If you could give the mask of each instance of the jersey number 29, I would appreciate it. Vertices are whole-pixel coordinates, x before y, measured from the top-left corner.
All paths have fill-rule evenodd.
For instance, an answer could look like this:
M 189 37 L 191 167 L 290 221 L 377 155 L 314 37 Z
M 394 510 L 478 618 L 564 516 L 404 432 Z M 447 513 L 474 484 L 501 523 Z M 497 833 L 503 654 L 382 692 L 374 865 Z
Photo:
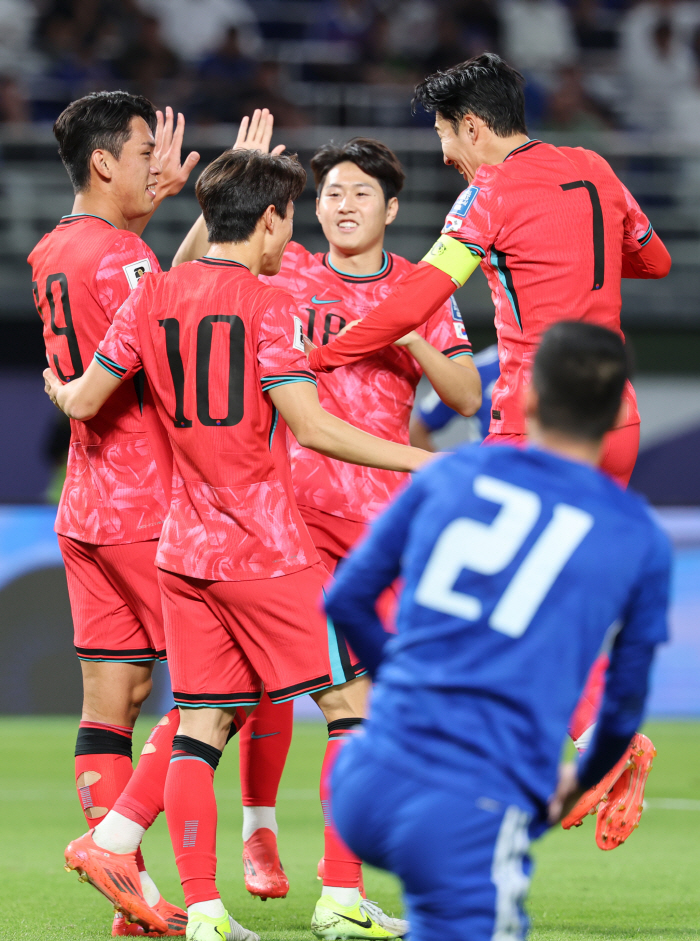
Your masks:
M 457 591 L 453 588 L 463 570 L 468 569 L 481 575 L 496 575 L 511 563 L 540 518 L 542 509 L 540 498 L 536 493 L 489 476 L 479 475 L 474 480 L 473 489 L 476 496 L 502 506 L 490 525 L 468 518 L 456 518 L 443 530 L 436 543 L 415 592 L 415 600 L 422 606 L 470 621 L 478 621 L 482 615 L 482 603 L 476 596 Z M 525 557 L 496 604 L 488 620 L 488 627 L 514 638 L 520 637 L 526 630 L 561 571 L 593 525 L 593 517 L 581 509 L 565 504 L 556 504 L 551 519 Z

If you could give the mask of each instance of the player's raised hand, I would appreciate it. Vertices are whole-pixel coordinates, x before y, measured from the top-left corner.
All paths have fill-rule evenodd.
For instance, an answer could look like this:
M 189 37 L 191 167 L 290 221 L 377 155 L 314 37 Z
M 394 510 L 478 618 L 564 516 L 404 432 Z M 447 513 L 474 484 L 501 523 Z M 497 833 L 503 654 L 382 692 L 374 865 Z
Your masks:
M 175 123 L 173 108 L 167 106 L 164 114 L 160 111 L 156 112 L 157 122 L 155 138 L 155 157 L 159 161 L 161 169 L 156 188 L 156 205 L 169 196 L 173 196 L 180 192 L 200 158 L 199 153 L 192 151 L 182 164 L 181 159 L 182 147 L 185 125 L 185 119 L 183 114 L 179 112 Z
M 263 109 L 257 109 L 253 112 L 252 119 L 247 116 L 242 118 L 237 137 L 232 149 L 258 150 L 262 153 L 269 153 L 274 124 L 274 118 L 268 108 Z M 285 145 L 278 145 L 271 151 L 273 155 L 281 154 L 285 149 Z

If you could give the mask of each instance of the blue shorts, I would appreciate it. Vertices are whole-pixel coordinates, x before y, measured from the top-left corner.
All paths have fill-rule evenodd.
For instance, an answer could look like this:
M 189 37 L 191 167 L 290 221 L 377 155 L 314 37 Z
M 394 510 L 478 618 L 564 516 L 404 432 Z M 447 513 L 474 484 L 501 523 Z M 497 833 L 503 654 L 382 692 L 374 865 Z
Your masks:
M 476 778 L 465 780 L 463 789 L 434 788 L 376 759 L 364 735 L 349 741 L 338 756 L 332 775 L 332 811 L 335 825 L 344 841 L 362 860 L 393 873 L 402 880 L 412 941 L 514 941 L 526 935 L 528 923 L 523 906 L 529 886 L 532 865 L 528 852 L 531 839 L 544 829 L 541 822 L 533 823 L 533 816 L 539 816 L 524 795 L 521 801 L 482 791 Z

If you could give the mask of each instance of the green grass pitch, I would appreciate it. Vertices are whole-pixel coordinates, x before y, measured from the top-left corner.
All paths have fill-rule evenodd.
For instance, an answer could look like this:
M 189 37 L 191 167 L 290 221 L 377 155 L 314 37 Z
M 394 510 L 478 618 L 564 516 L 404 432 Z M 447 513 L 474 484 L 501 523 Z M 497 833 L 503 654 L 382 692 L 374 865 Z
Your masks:
M 595 848 L 592 818 L 574 832 L 552 831 L 535 847 L 537 867 L 529 902 L 533 941 L 579 941 L 691 939 L 700 938 L 700 722 L 657 723 L 647 727 L 660 752 L 646 793 L 650 801 L 639 830 L 620 849 L 605 853 Z M 111 911 L 102 896 L 62 870 L 62 850 L 70 838 L 84 832 L 83 821 L 71 783 L 76 720 L 60 718 L 0 718 L 0 826 L 2 834 L 0 861 L 0 938 L 9 941 L 44 941 L 50 939 L 96 941 L 110 937 Z M 287 899 L 263 903 L 248 896 L 242 882 L 239 797 L 236 748 L 226 753 L 216 776 L 219 805 L 219 885 L 225 902 L 233 915 L 267 941 L 310 941 L 308 925 L 320 884 L 315 879 L 315 868 L 322 851 L 322 822 L 316 782 L 325 741 L 325 727 L 320 723 L 298 723 L 282 786 L 278 811 L 281 853 L 292 888 Z M 165 823 L 161 818 L 145 839 L 144 852 L 149 870 L 166 897 L 180 904 L 182 899 Z M 370 869 L 366 875 L 368 895 L 398 915 L 400 898 L 397 882 L 385 874 Z M 140 720 L 135 737 L 135 755 L 148 731 L 148 720 Z

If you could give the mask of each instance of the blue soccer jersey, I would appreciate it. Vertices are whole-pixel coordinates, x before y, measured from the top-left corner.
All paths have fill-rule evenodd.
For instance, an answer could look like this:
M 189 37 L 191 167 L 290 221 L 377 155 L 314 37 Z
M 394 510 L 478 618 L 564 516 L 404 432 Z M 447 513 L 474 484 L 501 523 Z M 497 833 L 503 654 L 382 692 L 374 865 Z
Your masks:
M 326 608 L 371 670 L 381 656 L 366 739 L 378 756 L 428 783 L 459 786 L 467 778 L 493 784 L 490 793 L 519 792 L 542 806 L 555 788 L 559 755 L 568 723 L 594 660 L 611 631 L 615 636 L 597 737 L 586 759 L 607 771 L 627 744 L 641 718 L 653 649 L 667 637 L 666 614 L 669 587 L 670 545 L 641 500 L 590 467 L 538 449 L 483 448 L 471 444 L 427 467 L 373 525 L 370 535 L 344 563 L 329 594 Z M 398 635 L 386 641 L 373 606 L 382 589 L 400 575 L 405 581 L 398 617 Z M 604 736 L 622 743 L 605 767 Z
M 482 405 L 472 418 L 478 425 L 479 435 L 482 439 L 488 435 L 491 418 L 491 397 L 494 386 L 500 374 L 500 368 L 497 345 L 493 345 L 474 355 L 473 360 L 480 376 L 482 388 Z M 442 401 L 437 393 L 433 389 L 419 404 L 417 408 L 418 414 L 424 425 L 432 432 L 440 430 L 459 414 Z

